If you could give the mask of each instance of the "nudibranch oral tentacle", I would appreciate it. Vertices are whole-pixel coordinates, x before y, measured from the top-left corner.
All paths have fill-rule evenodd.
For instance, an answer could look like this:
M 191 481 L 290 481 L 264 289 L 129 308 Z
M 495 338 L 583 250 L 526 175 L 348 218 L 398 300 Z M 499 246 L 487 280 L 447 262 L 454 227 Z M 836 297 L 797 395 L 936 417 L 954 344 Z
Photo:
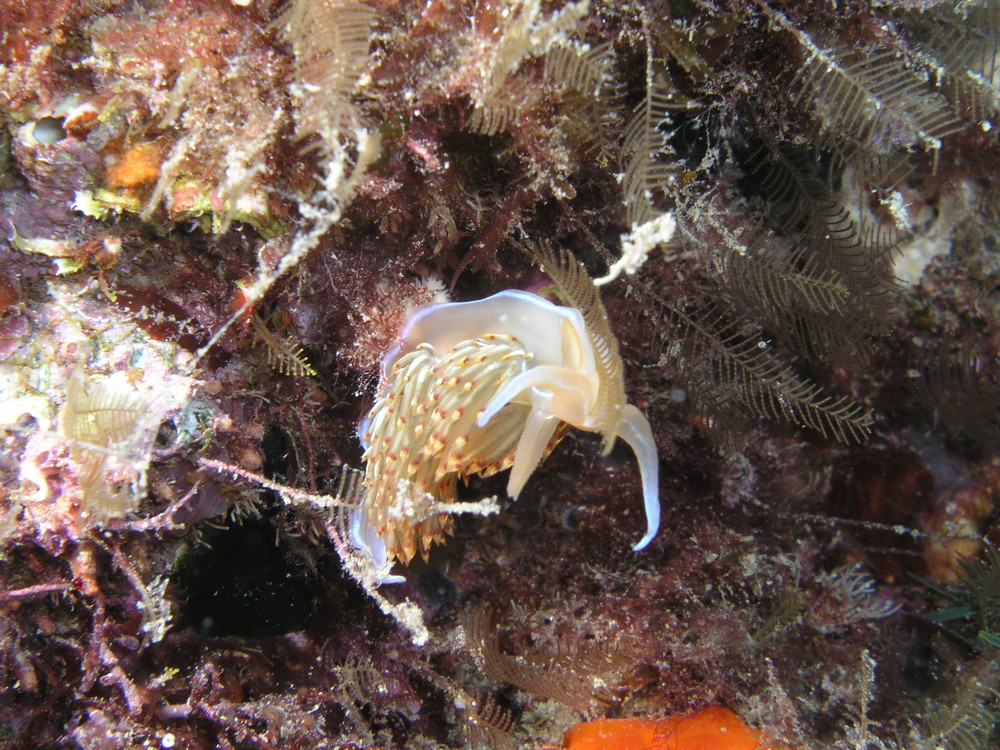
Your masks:
M 606 452 L 619 436 L 635 451 L 641 475 L 648 530 L 634 549 L 641 550 L 653 539 L 659 527 L 658 454 L 649 423 L 637 408 L 626 403 L 618 353 L 598 297 L 584 291 L 582 309 L 560 306 L 534 294 L 510 289 L 479 301 L 430 305 L 416 312 L 400 332 L 400 343 L 385 356 L 377 401 L 362 426 L 366 465 L 364 501 L 352 524 L 352 540 L 380 563 L 396 558 L 408 562 L 418 551 L 423 555 L 451 529 L 451 516 L 435 511 L 427 517 L 414 510 L 413 497 L 431 498 L 438 503 L 454 502 L 457 480 L 512 469 L 507 490 L 515 500 L 533 472 L 561 438 L 567 426 L 603 433 Z
M 531 474 L 544 458 L 560 424 L 560 420 L 550 411 L 535 407 L 529 412 L 516 447 L 507 488 L 508 495 L 516 501 Z
M 591 390 L 591 384 L 584 373 L 567 368 L 551 365 L 539 365 L 525 371 L 503 386 L 479 415 L 476 425 L 483 426 L 505 406 L 512 401 L 520 399 L 533 405 L 540 400 L 544 402 L 538 405 L 543 408 L 559 409 L 560 419 L 582 429 L 588 429 L 587 419 L 594 405 Z

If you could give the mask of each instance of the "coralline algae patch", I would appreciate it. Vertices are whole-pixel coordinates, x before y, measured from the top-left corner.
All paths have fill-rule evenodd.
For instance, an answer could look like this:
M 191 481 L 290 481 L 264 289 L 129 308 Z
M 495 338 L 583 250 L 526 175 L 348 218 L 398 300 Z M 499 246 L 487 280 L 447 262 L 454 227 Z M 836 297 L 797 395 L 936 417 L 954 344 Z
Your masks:
M 601 719 L 580 724 L 565 733 L 562 746 L 563 750 L 777 750 L 778 746 L 767 742 L 759 732 L 746 726 L 736 714 L 722 706 L 711 706 L 693 714 L 674 715 L 660 720 L 635 718 L 615 719 Z

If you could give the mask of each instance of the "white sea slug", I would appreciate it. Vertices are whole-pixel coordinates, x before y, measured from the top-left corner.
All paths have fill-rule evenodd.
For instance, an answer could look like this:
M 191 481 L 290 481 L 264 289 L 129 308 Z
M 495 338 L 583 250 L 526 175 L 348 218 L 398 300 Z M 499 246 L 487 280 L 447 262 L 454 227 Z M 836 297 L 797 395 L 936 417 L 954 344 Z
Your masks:
M 626 403 L 619 354 L 598 295 L 583 270 L 572 260 L 546 270 L 574 307 L 558 306 L 535 294 L 513 289 L 473 302 L 435 304 L 417 311 L 400 332 L 400 343 L 385 356 L 378 398 L 362 426 L 366 465 L 364 502 L 352 521 L 352 540 L 380 563 L 396 558 L 408 562 L 418 550 L 425 557 L 431 545 L 450 531 L 451 515 L 444 512 L 421 516 L 412 498 L 429 496 L 442 504 L 454 501 L 457 480 L 476 474 L 487 476 L 511 468 L 507 491 L 515 500 L 536 467 L 560 440 L 567 425 L 603 434 L 605 453 L 619 436 L 632 447 L 640 467 L 648 529 L 633 549 L 641 550 L 653 539 L 659 527 L 658 460 L 656 445 L 647 419 L 636 407 Z

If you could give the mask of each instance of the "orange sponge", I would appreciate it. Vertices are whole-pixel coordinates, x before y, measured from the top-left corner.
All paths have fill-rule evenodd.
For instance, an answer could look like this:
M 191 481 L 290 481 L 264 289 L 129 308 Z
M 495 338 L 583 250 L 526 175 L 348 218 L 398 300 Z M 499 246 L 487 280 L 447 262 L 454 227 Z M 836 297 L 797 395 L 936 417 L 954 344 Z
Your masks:
M 115 188 L 137 189 L 155 183 L 160 175 L 161 156 L 159 147 L 153 142 L 141 142 L 133 145 L 113 163 L 106 170 L 105 178 L 108 186 Z
M 624 719 L 602 719 L 579 724 L 565 733 L 562 748 L 572 750 L 648 750 L 653 747 L 653 741 L 656 734 L 658 722 L 649 720 L 634 718 Z
M 711 706 L 697 713 L 673 716 L 657 721 L 638 719 L 605 719 L 580 724 L 565 733 L 563 743 L 564 750 L 765 750 L 771 746 L 763 744 L 759 732 L 746 726 L 734 712 L 719 706 Z

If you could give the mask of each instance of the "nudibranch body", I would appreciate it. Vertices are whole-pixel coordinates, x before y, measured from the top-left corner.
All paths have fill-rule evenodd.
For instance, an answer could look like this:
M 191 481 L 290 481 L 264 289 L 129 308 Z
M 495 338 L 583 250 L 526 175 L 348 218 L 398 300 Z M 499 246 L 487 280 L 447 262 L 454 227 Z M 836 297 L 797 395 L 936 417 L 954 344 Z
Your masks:
M 619 436 L 631 446 L 640 464 L 648 531 L 633 549 L 642 550 L 656 534 L 659 524 L 658 455 L 648 421 L 637 408 L 626 403 L 618 351 L 595 289 L 586 311 L 556 305 L 533 293 L 511 290 L 474 302 L 433 304 L 418 311 L 400 331 L 400 343 L 385 356 L 377 400 L 362 426 L 366 465 L 364 501 L 352 524 L 352 540 L 380 561 L 397 558 L 407 561 L 419 550 L 423 555 L 450 530 L 451 516 L 443 512 L 416 519 L 407 511 L 406 488 L 446 503 L 454 500 L 457 480 L 476 474 L 487 476 L 511 468 L 507 491 L 515 500 L 533 471 L 561 438 L 566 426 L 603 433 L 606 453 Z

